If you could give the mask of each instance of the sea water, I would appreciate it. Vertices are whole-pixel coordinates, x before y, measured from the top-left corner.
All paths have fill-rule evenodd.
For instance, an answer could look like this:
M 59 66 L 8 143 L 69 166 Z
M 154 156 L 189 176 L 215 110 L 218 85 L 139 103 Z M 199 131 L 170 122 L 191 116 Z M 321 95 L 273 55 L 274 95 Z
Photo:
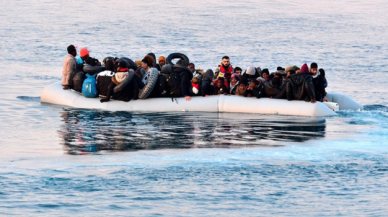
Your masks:
M 388 4 L 383 0 L 361 1 L 234 1 L 85 1 L 19 0 L 2 2 L 0 10 L 1 90 L 0 105 L 0 215 L 121 216 L 385 216 L 387 212 L 388 162 L 387 140 L 388 132 L 388 110 L 386 101 L 388 66 Z M 112 112 L 77 109 L 40 103 L 40 92 L 45 86 L 61 80 L 62 65 L 68 44 L 89 48 L 92 56 L 101 60 L 107 56 L 125 56 L 135 60 L 150 52 L 166 56 L 173 52 L 183 52 L 201 69 L 215 69 L 224 55 L 230 56 L 232 65 L 245 69 L 250 65 L 275 71 L 277 66 L 298 65 L 315 61 L 325 70 L 329 85 L 326 91 L 346 94 L 365 106 L 362 111 L 340 111 L 336 117 L 319 118 L 245 114 Z

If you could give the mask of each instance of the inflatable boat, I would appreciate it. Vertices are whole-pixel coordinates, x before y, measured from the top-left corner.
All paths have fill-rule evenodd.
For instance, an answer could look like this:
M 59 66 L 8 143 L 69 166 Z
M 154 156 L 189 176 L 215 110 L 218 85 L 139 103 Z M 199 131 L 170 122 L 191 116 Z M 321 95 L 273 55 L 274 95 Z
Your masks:
M 330 108 L 322 102 L 313 103 L 302 101 L 290 101 L 279 99 L 262 98 L 260 99 L 226 95 L 219 95 L 207 97 L 192 97 L 191 101 L 186 101 L 183 97 L 179 98 L 151 98 L 134 100 L 127 102 L 112 100 L 101 104 L 100 98 L 87 98 L 77 92 L 70 90 L 64 90 L 60 82 L 56 82 L 44 88 L 41 94 L 41 102 L 44 103 L 67 106 L 76 108 L 95 109 L 113 111 L 130 111 L 153 112 L 218 112 L 269 114 L 286 115 L 309 116 L 331 116 L 336 115 L 333 108 Z M 361 109 L 364 107 L 349 97 L 341 94 L 332 93 L 326 96 L 331 101 L 338 104 L 339 110 L 356 110 Z

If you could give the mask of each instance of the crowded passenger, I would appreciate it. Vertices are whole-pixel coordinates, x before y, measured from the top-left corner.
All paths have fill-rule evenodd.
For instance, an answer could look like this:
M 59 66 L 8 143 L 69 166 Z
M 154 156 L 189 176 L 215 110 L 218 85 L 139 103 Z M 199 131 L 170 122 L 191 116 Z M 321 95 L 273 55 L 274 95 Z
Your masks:
M 245 92 L 244 97 L 252 97 L 261 98 L 263 96 L 264 92 L 264 86 L 261 82 L 261 80 L 252 80 Z
M 181 60 L 176 61 L 178 62 L 173 66 L 173 70 L 169 78 L 170 94 L 173 97 L 184 97 L 186 101 L 190 101 L 191 100 L 190 91 L 191 83 L 190 81 L 192 80 L 193 76 L 192 72 L 188 69 L 188 64 L 185 60 Z
M 269 70 L 266 68 L 264 68 L 261 72 L 261 76 L 264 80 L 264 82 L 268 82 L 269 80 Z
M 286 86 L 286 91 L 287 99 L 290 100 L 300 100 L 311 101 L 309 102 L 314 103 L 316 102 L 315 97 L 314 85 L 312 79 L 312 77 L 309 71 L 307 64 L 305 64 L 300 68 L 300 72 L 290 76 L 289 81 Z
M 161 68 L 166 64 L 166 60 L 164 56 L 160 56 L 158 60 L 158 64 L 156 64 L 156 67 L 158 71 L 161 71 Z
M 99 94 L 99 95 L 104 96 L 106 97 L 108 94 L 109 85 L 111 84 L 112 80 L 112 78 L 115 74 L 114 63 L 113 59 L 109 59 L 105 61 L 105 71 L 98 73 L 96 77 L 96 88 Z
M 68 53 L 66 56 L 64 60 L 62 75 L 62 85 L 64 90 L 67 90 L 73 88 L 73 79 L 77 72 L 76 64 L 76 60 L 75 58 L 77 55 L 77 51 L 75 46 L 74 45 L 70 45 L 67 47 L 67 51 Z
M 260 76 L 256 69 L 252 66 L 248 66 L 247 70 L 245 72 L 242 76 L 246 78 L 248 81 L 248 83 L 252 81 L 253 80 L 255 80 Z
M 220 77 L 216 80 L 215 81 L 214 90 L 213 95 L 221 95 L 219 94 L 227 95 L 229 91 L 228 86 L 228 85 L 223 77 Z
M 242 69 L 239 67 L 235 67 L 233 72 L 239 75 L 240 77 L 242 74 Z
M 237 87 L 238 87 L 239 82 L 240 78 L 239 74 L 235 73 L 234 72 L 231 76 L 231 80 L 229 86 L 229 94 L 234 95 L 235 95 Z
M 315 97 L 316 101 L 321 101 L 319 102 L 327 101 L 325 87 L 325 80 L 324 75 L 321 75 L 319 70 L 318 72 L 318 64 L 314 62 L 310 64 L 310 73 L 312 73 L 314 87 L 315 93 Z
M 265 96 L 269 97 L 270 98 L 274 98 L 276 99 L 284 97 L 281 95 L 283 95 L 281 87 L 281 81 L 282 83 L 281 77 L 274 77 L 273 79 L 269 81 L 264 83 L 264 90 Z
M 203 74 L 201 89 L 201 91 L 200 91 L 202 96 L 207 97 L 213 94 L 214 90 L 214 86 L 213 81 L 214 74 L 213 70 L 209 69 Z
M 224 56 L 223 58 L 222 56 L 222 61 L 221 63 L 215 71 L 215 79 L 219 78 L 217 77 L 222 77 L 226 78 L 226 79 L 228 83 L 230 82 L 230 78 L 233 71 L 233 68 L 231 64 L 230 63 L 230 58 L 228 56 Z
M 242 76 L 239 81 L 239 83 L 237 89 L 235 93 L 236 96 L 244 96 L 248 85 L 248 81 L 246 77 Z

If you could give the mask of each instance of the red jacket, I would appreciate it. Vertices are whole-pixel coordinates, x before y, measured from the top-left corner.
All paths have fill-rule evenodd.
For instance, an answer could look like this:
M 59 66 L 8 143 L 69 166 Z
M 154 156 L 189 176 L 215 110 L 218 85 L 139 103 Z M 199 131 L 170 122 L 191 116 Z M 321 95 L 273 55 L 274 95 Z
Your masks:
M 226 79 L 229 81 L 230 81 L 231 75 L 233 71 L 233 67 L 234 66 L 230 65 L 227 71 L 223 66 L 224 65 L 219 65 L 220 70 L 221 71 L 219 72 L 224 74 Z

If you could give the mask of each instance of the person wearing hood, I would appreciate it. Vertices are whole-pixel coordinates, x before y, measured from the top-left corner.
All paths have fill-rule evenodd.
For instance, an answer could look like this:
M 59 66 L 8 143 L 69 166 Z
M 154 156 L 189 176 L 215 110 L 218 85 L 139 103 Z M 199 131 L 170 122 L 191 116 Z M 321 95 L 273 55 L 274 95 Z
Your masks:
M 317 63 L 313 62 L 310 66 L 310 73 L 312 74 L 315 94 L 315 97 L 316 101 L 321 101 L 319 102 L 327 101 L 325 87 L 324 85 L 325 81 L 324 75 L 321 75 L 320 71 L 318 71 L 318 67 Z
M 245 72 L 242 76 L 246 78 L 247 78 L 248 82 L 248 83 L 252 81 L 253 80 L 255 80 L 260 76 L 256 70 L 253 66 L 248 66 L 247 70 Z
M 247 88 L 248 84 L 248 81 L 246 77 L 242 76 L 240 80 L 239 79 L 239 83 L 237 89 L 235 93 L 235 95 L 240 96 L 244 96 L 246 93 Z
M 161 69 L 160 73 L 159 73 L 157 81 L 152 91 L 152 92 L 148 98 L 169 97 L 168 83 L 168 79 L 170 74 L 172 71 L 172 67 L 170 64 L 166 64 L 162 66 Z
M 245 92 L 244 97 L 254 97 L 258 98 L 258 99 L 262 97 L 264 93 L 264 88 L 263 84 L 262 84 L 260 79 L 258 80 L 252 80 Z
M 233 67 L 230 63 L 230 58 L 228 56 L 224 56 L 223 58 L 222 56 L 222 61 L 221 63 L 215 71 L 215 77 L 213 78 L 217 79 L 219 77 L 223 77 L 227 79 L 227 83 L 231 82 L 230 81 L 230 78 L 233 71 Z
M 62 75 L 62 85 L 64 90 L 70 89 L 73 88 L 73 79 L 77 72 L 76 64 L 76 60 L 75 58 L 77 55 L 77 51 L 75 46 L 74 45 L 70 45 L 67 47 L 67 51 L 68 53 L 66 56 L 64 60 Z
M 311 74 L 309 71 L 307 64 L 304 64 L 300 69 L 300 73 L 295 74 L 290 76 L 288 81 L 286 85 L 286 91 L 287 99 L 290 100 L 300 100 L 311 101 L 309 102 L 314 103 L 316 102 L 315 98 L 315 94 L 314 87 Z
M 173 70 L 171 74 L 177 76 L 169 76 L 171 81 L 171 77 L 175 77 L 176 79 L 171 83 L 175 83 L 170 90 L 170 94 L 171 92 L 173 97 L 179 97 L 183 96 L 187 102 L 191 100 L 190 92 L 191 82 L 193 75 L 191 71 L 190 71 L 188 67 L 188 63 L 184 60 L 182 60 L 182 59 L 177 61 L 177 63 L 173 66 Z M 180 80 L 179 82 L 177 81 Z
M 213 82 L 214 74 L 213 70 L 209 69 L 204 73 L 202 80 L 201 90 L 200 92 L 202 96 L 207 97 L 213 94 L 214 90 L 214 86 Z
M 230 87 L 229 90 L 229 94 L 234 95 L 235 95 L 235 93 L 237 89 L 239 82 L 240 78 L 239 74 L 235 73 L 234 72 L 231 76 L 231 80 L 229 86 Z

